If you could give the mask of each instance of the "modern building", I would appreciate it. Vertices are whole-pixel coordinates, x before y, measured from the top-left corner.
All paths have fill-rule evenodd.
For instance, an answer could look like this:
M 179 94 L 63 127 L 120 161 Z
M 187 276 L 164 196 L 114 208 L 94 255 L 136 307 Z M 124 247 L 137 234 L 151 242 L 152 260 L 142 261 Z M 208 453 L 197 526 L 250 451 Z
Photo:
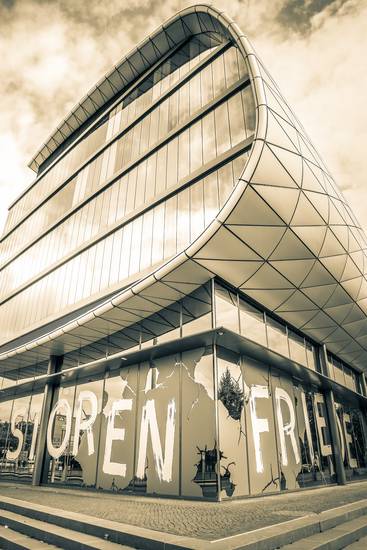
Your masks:
M 303 128 L 242 32 L 226 15 L 209 6 L 199 5 L 181 11 L 132 50 L 82 99 L 46 141 L 29 164 L 37 178 L 11 206 L 1 244 L 0 365 L 0 479 L 162 495 L 222 499 L 360 479 L 367 474 L 367 431 L 366 416 L 367 322 L 366 237 Z

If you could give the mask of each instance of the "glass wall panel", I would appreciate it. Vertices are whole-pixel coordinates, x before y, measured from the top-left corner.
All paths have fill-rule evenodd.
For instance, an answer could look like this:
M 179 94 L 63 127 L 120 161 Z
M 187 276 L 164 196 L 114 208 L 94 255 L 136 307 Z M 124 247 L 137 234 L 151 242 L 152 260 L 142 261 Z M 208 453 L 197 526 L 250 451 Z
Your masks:
M 210 91 L 213 75 L 217 95 L 232 84 L 233 79 L 238 80 L 238 71 L 232 62 L 227 67 L 227 84 L 225 85 L 222 68 L 218 71 L 219 66 L 223 67 L 223 53 L 215 62 L 217 69 L 209 65 L 205 67 L 187 83 L 180 87 L 149 114 L 127 131 L 118 141 L 114 141 L 104 152 L 79 172 L 79 174 L 60 191 L 55 194 L 43 208 L 49 210 L 49 220 L 42 219 L 42 224 L 29 224 L 30 218 L 24 222 L 28 227 L 23 227 L 29 239 L 56 219 L 55 214 L 59 215 L 82 201 L 86 195 L 86 188 L 93 192 L 116 171 L 147 150 L 148 144 L 147 139 L 150 135 L 149 148 L 189 116 L 194 114 L 212 99 L 211 94 L 204 96 L 204 86 L 200 84 L 201 73 L 210 74 L 209 78 L 203 77 L 208 83 Z M 56 189 L 64 179 L 79 167 L 80 163 L 87 160 L 92 150 L 86 148 L 88 155 L 76 154 L 72 163 L 65 162 L 74 151 L 83 151 L 83 145 L 97 133 L 92 131 L 83 141 L 78 144 L 37 182 L 36 186 L 27 193 L 9 213 L 14 225 L 26 212 L 19 209 L 20 203 L 29 201 L 32 211 L 40 199 Z M 138 98 L 121 111 L 121 104 L 111 111 L 109 123 L 106 119 L 101 127 L 107 128 L 94 143 L 96 149 L 113 138 L 135 120 L 134 116 L 142 114 L 149 105 L 149 101 L 137 109 L 130 109 L 135 105 Z M 3 252 L 8 257 L 8 242 Z M 122 116 L 125 110 L 129 111 L 129 117 Z M 18 209 L 21 216 L 13 216 Z M 87 178 L 91 181 L 91 185 L 86 185 Z M 57 200 L 57 208 L 51 207 Z M 229 55 L 234 59 L 236 52 Z M 228 56 L 231 48 L 224 55 Z M 33 225 L 34 231 L 29 231 Z M 177 110 L 179 106 L 179 119 Z M 116 124 L 117 118 L 120 123 Z M 8 228 L 12 225 L 8 223 Z
M 182 393 L 181 472 L 181 496 L 213 498 L 217 498 L 217 487 L 218 451 L 216 443 L 214 383 L 213 374 L 213 356 L 210 349 L 200 348 L 182 353 L 181 359 L 182 385 Z
M 246 428 L 248 447 L 248 455 L 250 490 L 250 494 L 261 494 L 279 491 L 282 485 L 278 462 L 277 439 L 275 429 L 274 409 L 272 399 L 271 377 L 269 368 L 249 358 L 243 357 L 241 367 L 244 384 Z
M 73 414 L 75 391 L 75 387 L 73 384 L 69 386 L 61 386 L 55 394 L 51 414 L 49 419 L 47 435 L 47 448 L 44 469 L 48 474 L 47 479 L 48 483 L 65 483 L 68 478 L 71 479 L 74 463 L 74 459 L 72 455 L 72 447 L 70 443 L 73 427 Z M 77 479 L 77 484 L 79 483 L 79 479 Z
M 236 294 L 220 286 L 216 285 L 215 295 L 216 315 L 216 326 L 223 326 L 232 330 L 235 332 L 239 333 L 238 299 Z
M 299 479 L 302 469 L 298 427 L 296 417 L 296 411 L 295 398 L 291 379 L 284 374 L 272 368 L 272 383 L 273 391 L 272 393 L 275 412 L 275 420 L 277 428 L 277 440 L 280 472 L 280 490 L 293 490 L 299 487 Z
M 241 368 L 241 359 L 223 348 L 217 347 L 218 406 L 218 418 L 219 440 L 221 458 L 220 467 L 220 489 L 223 497 L 241 496 L 249 494 L 249 486 L 246 441 L 245 398 Z
M 300 487 L 319 485 L 326 485 L 330 480 L 330 475 L 325 476 L 319 440 L 319 436 L 313 403 L 313 396 L 311 391 L 297 384 L 294 389 L 297 422 L 299 434 L 300 452 L 302 465 L 300 474 L 297 479 Z M 329 473 L 327 468 L 326 474 Z
M 180 410 L 181 406 L 180 389 L 180 366 L 179 357 L 173 356 L 167 356 L 155 360 L 149 364 L 144 363 L 140 366 L 139 385 L 139 407 L 137 415 L 137 420 L 136 468 L 134 484 L 139 487 L 138 491 L 158 494 L 179 495 L 179 456 Z
M 288 337 L 290 356 L 293 360 L 307 367 L 307 361 L 305 343 L 305 339 L 292 331 L 288 329 Z
M 88 487 L 96 487 L 96 475 L 100 427 L 102 406 L 103 388 L 103 380 L 98 380 L 88 379 L 87 381 L 81 380 L 76 386 L 71 434 L 70 441 L 70 450 L 71 454 L 65 480 L 66 484 L 81 485 Z
M 314 393 L 312 396 L 313 405 L 317 428 L 319 447 L 318 457 L 316 457 L 317 461 L 318 469 L 322 470 L 326 481 L 335 481 L 336 477 L 335 468 L 332 453 L 331 438 L 330 434 L 329 423 L 325 401 L 323 395 L 319 393 Z
M 288 357 L 289 353 L 287 335 L 287 330 L 286 326 L 268 316 L 267 315 L 266 320 L 267 336 L 269 348 L 283 355 Z
M 12 409 L 9 428 L 6 441 L 4 458 L 2 464 L 2 477 L 6 477 L 10 479 L 20 480 L 28 478 L 28 446 L 29 442 L 27 434 L 27 428 L 30 400 L 30 396 L 26 396 L 20 398 L 14 399 Z
M 97 488 L 115 491 L 122 490 L 134 490 L 135 453 L 134 455 L 137 412 L 139 402 L 138 393 L 138 366 L 132 366 L 127 368 L 110 372 L 106 378 L 103 393 L 103 411 L 100 415 L 100 435 L 98 453 L 97 478 Z M 139 491 L 138 484 L 135 489 Z
M 241 334 L 246 337 L 264 346 L 268 345 L 267 344 L 266 331 L 264 313 L 256 308 L 252 306 L 240 298 L 239 303 L 240 320 L 241 330 Z

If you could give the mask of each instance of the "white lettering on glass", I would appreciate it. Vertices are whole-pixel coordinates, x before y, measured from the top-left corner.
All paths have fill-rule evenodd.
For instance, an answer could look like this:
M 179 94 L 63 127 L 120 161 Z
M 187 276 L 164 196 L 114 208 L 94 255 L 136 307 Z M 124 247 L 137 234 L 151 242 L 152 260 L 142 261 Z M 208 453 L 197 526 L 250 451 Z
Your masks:
M 281 461 L 284 466 L 288 466 L 288 456 L 285 436 L 289 436 L 297 465 L 300 461 L 299 451 L 295 435 L 295 426 L 296 422 L 294 409 L 292 401 L 288 393 L 283 389 L 276 386 L 275 391 L 276 409 L 281 449 Z M 288 423 L 286 423 L 284 421 L 281 405 L 282 400 L 287 405 L 289 412 L 290 418 Z
M 253 436 L 255 452 L 256 466 L 256 471 L 259 473 L 263 473 L 264 467 L 261 447 L 260 434 L 265 432 L 269 432 L 269 423 L 267 418 L 258 418 L 256 411 L 256 399 L 268 399 L 269 395 L 268 386 L 263 386 L 255 385 L 251 387 L 250 402 L 251 421 L 252 425 Z
M 307 440 L 308 444 L 310 459 L 310 464 L 314 464 L 314 451 L 311 433 L 310 426 L 308 411 L 307 406 L 305 393 L 301 390 L 301 399 L 304 417 L 306 433 Z
M 94 441 L 92 427 L 96 419 L 98 410 L 98 404 L 97 397 L 92 391 L 82 391 L 79 393 L 75 416 L 75 427 L 73 447 L 73 455 L 76 456 L 78 452 L 79 444 L 79 437 L 80 431 L 86 431 L 87 439 L 88 455 L 92 455 L 94 452 Z M 88 418 L 82 420 L 83 408 L 83 402 L 88 401 L 90 402 L 91 412 Z
M 10 428 L 11 433 L 14 437 L 18 439 L 18 443 L 16 449 L 12 451 L 9 448 L 6 453 L 6 460 L 16 460 L 19 456 L 23 445 L 24 437 L 23 433 L 20 429 L 16 427 L 16 422 L 19 417 L 23 417 L 25 411 L 23 407 L 22 409 L 18 409 L 14 411 L 12 416 Z
M 140 430 L 140 435 L 136 475 L 139 479 L 143 479 L 145 474 L 145 468 L 147 451 L 148 433 L 150 428 L 152 447 L 156 470 L 160 481 L 170 482 L 172 478 L 172 473 L 175 427 L 175 415 L 176 407 L 173 398 L 168 404 L 167 411 L 166 429 L 165 438 L 165 458 L 163 455 L 157 420 L 154 400 L 147 400 L 142 410 L 142 418 Z
M 111 462 L 112 445 L 115 440 L 123 441 L 125 437 L 125 428 L 115 428 L 115 418 L 117 413 L 123 411 L 132 411 L 132 399 L 121 399 L 113 402 L 111 410 L 108 415 L 106 439 L 103 466 L 103 472 L 111 475 L 125 477 L 126 475 L 126 464 L 114 462 Z
M 67 447 L 69 440 L 71 431 L 72 417 L 71 407 L 66 399 L 60 399 L 56 404 L 51 412 L 49 419 L 47 431 L 47 448 L 50 456 L 57 460 L 65 451 Z M 59 421 L 65 423 L 65 424 L 60 431 L 63 435 L 63 439 L 58 447 L 55 447 L 53 443 L 53 438 L 52 436 L 54 421 L 58 412 L 60 416 Z M 63 415 L 60 414 L 61 411 L 65 411 Z
M 324 406 L 324 398 L 322 394 L 316 393 L 314 396 L 314 400 L 315 416 L 319 437 L 321 455 L 328 456 L 332 454 L 332 449 L 331 444 L 326 444 L 324 435 L 323 431 L 327 426 L 325 417 L 320 414 L 319 404 Z

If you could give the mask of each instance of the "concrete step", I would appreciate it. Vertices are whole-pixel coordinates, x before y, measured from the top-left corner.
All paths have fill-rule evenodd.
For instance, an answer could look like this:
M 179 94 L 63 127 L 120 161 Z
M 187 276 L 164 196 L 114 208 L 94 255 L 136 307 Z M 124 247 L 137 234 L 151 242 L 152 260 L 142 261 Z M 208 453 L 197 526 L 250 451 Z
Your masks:
M 367 546 L 367 536 L 365 537 L 363 537 L 357 541 L 345 547 L 348 550 L 366 550 Z
M 28 517 L 6 510 L 2 510 L 0 514 L 0 525 L 9 527 L 6 531 L 10 530 L 19 534 L 25 535 L 29 540 L 36 539 L 36 541 L 31 540 L 31 544 L 38 544 L 38 546 L 9 546 L 9 548 L 43 548 L 48 548 L 44 544 L 42 547 L 40 541 L 68 550 L 128 550 L 128 547 L 119 545 L 100 538 L 49 523 L 46 521 L 42 521 Z
M 343 523 L 337 526 L 303 539 L 299 540 L 295 543 L 283 546 L 281 550 L 339 550 L 344 548 L 367 535 L 367 517 L 365 515 Z
M 1 525 L 0 528 L 0 548 L 4 550 L 53 550 L 58 548 L 58 547 L 43 542 L 38 540 L 33 539 L 26 535 L 17 532 L 11 529 Z

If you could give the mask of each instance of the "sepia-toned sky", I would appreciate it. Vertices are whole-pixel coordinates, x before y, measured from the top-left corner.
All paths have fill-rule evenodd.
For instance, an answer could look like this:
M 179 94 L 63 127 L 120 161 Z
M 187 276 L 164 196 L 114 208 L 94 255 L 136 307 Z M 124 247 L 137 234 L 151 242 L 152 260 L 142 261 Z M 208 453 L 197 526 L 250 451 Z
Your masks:
M 0 0 L 0 234 L 5 222 L 8 204 L 34 179 L 34 174 L 27 166 L 32 156 L 60 121 L 101 76 L 137 43 L 168 18 L 191 3 L 181 0 L 30 0 Z M 267 67 L 305 127 L 353 209 L 362 226 L 367 230 L 367 110 L 366 106 L 367 90 L 367 0 L 217 0 L 214 5 L 225 10 L 248 36 Z

